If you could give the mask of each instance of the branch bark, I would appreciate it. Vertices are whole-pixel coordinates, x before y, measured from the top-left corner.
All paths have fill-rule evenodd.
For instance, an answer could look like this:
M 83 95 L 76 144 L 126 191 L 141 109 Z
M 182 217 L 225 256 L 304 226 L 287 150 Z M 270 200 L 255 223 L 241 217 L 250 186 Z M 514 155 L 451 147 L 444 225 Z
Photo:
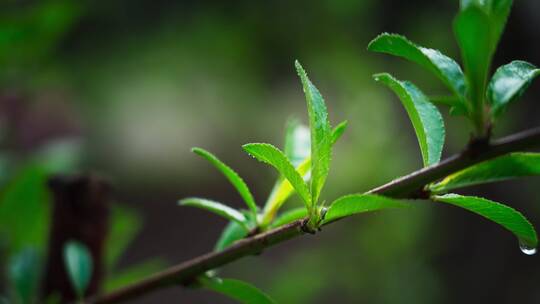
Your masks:
M 107 294 L 88 299 L 87 303 L 101 304 L 116 303 L 137 297 L 167 286 L 186 285 L 193 281 L 196 277 L 209 270 L 228 264 L 245 256 L 258 254 L 266 248 L 299 236 L 305 234 L 303 227 L 307 219 L 302 219 L 275 229 L 252 236 L 239 241 L 221 252 L 211 252 L 189 260 L 148 277 L 129 286 Z M 425 185 L 445 177 L 450 174 L 480 162 L 509 153 L 521 151 L 540 145 L 540 128 L 536 128 L 514 134 L 492 142 L 482 141 L 472 141 L 463 152 L 450 157 L 435 165 L 414 172 L 371 190 L 366 193 L 378 194 L 396 198 L 423 198 Z

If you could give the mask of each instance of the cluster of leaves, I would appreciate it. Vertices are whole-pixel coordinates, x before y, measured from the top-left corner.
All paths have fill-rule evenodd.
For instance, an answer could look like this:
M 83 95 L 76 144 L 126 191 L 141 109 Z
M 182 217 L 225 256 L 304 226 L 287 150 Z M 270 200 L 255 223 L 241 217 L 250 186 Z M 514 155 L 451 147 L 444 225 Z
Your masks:
M 476 137 L 489 139 L 490 129 L 510 103 L 520 97 L 540 71 L 531 64 L 523 61 L 513 61 L 498 68 L 488 83 L 488 78 L 491 62 L 511 8 L 512 0 L 461 0 L 460 10 L 454 22 L 454 31 L 461 51 L 465 73 L 459 64 L 439 51 L 419 46 L 401 35 L 384 33 L 375 38 L 368 46 L 368 50 L 394 55 L 416 63 L 430 71 L 448 87 L 451 95 L 442 97 L 430 98 L 411 82 L 398 80 L 387 73 L 374 75 L 376 80 L 386 85 L 397 94 L 404 106 L 413 124 L 420 145 L 425 167 L 439 162 L 444 143 L 445 132 L 442 117 L 435 104 L 450 106 L 450 114 L 466 116 L 476 129 Z M 539 174 L 540 153 L 514 153 L 476 165 L 451 175 L 441 181 L 425 186 L 433 201 L 448 203 L 476 213 L 498 223 L 512 232 L 519 238 L 522 250 L 527 253 L 532 253 L 538 242 L 535 230 L 522 214 L 507 206 L 483 198 L 462 196 L 456 194 L 446 193 L 450 190 L 476 184 Z
M 432 166 L 440 161 L 445 139 L 445 130 L 442 116 L 436 105 L 448 105 L 452 114 L 466 116 L 475 128 L 477 138 L 488 139 L 492 125 L 509 104 L 520 96 L 540 71 L 530 64 L 523 61 L 514 61 L 497 69 L 488 84 L 487 78 L 492 58 L 512 4 L 512 0 L 462 0 L 459 13 L 454 23 L 454 28 L 464 62 L 465 74 L 457 62 L 437 50 L 421 47 L 399 35 L 386 33 L 377 37 L 369 44 L 368 49 L 401 57 L 418 64 L 429 70 L 449 88 L 451 95 L 437 98 L 430 98 L 411 82 L 398 80 L 388 73 L 374 74 L 375 80 L 387 86 L 399 97 L 413 125 L 419 144 L 424 166 Z M 243 145 L 244 150 L 258 160 L 275 168 L 280 175 L 262 211 L 258 207 L 247 185 L 238 174 L 212 154 L 198 147 L 192 151 L 206 159 L 222 172 L 236 189 L 247 205 L 248 210 L 237 210 L 218 202 L 200 198 L 189 198 L 181 200 L 178 204 L 206 209 L 230 220 L 218 241 L 215 250 L 220 251 L 248 235 L 284 225 L 293 221 L 305 218 L 304 230 L 314 232 L 325 224 L 350 215 L 370 211 L 409 206 L 406 202 L 371 194 L 351 194 L 340 197 L 327 206 L 320 202 L 320 194 L 329 171 L 333 144 L 340 138 L 346 127 L 346 122 L 342 122 L 335 129 L 331 128 L 323 97 L 307 76 L 301 65 L 296 61 L 296 67 L 306 97 L 309 120 L 309 140 L 307 128 L 295 122 L 289 124 L 286 134 L 284 152 L 272 145 L 264 143 L 254 143 Z M 448 193 L 451 190 L 477 184 L 540 174 L 540 153 L 513 153 L 475 165 L 446 177 L 442 180 L 428 185 L 424 189 L 432 201 L 454 205 L 475 213 L 499 224 L 517 236 L 522 251 L 527 254 L 534 254 L 538 241 L 535 230 L 528 220 L 520 213 L 510 207 L 487 199 Z M 201 285 L 245 303 L 273 303 L 268 296 L 247 283 L 216 278 L 212 272 L 199 279 Z M 278 211 L 294 190 L 304 203 L 304 207 L 289 210 L 276 217 Z
M 365 194 L 347 195 L 337 199 L 326 208 L 320 201 L 320 195 L 329 172 L 332 148 L 346 129 L 347 121 L 342 122 L 332 129 L 329 122 L 327 110 L 322 95 L 309 79 L 299 62 L 295 63 L 306 97 L 309 119 L 309 129 L 295 121 L 291 121 L 286 129 L 284 152 L 269 143 L 251 143 L 243 146 L 244 150 L 258 160 L 275 168 L 280 175 L 265 204 L 264 208 L 260 210 L 244 180 L 232 169 L 211 153 L 200 148 L 194 148 L 192 151 L 206 159 L 220 171 L 236 189 L 246 204 L 248 210 L 237 210 L 219 202 L 206 199 L 193 197 L 180 200 L 180 205 L 205 209 L 230 220 L 216 244 L 216 251 L 220 251 L 250 234 L 281 226 L 302 219 L 306 219 L 303 228 L 308 232 L 314 232 L 323 225 L 348 215 L 387 208 L 406 207 L 404 203 L 377 195 Z M 252 294 L 254 287 L 246 283 L 219 279 L 213 276 L 199 280 L 200 285 L 227 295 Z M 305 206 L 291 209 L 276 216 L 283 205 L 293 192 L 297 193 Z M 260 299 L 270 299 L 267 295 L 261 293 Z M 228 286 L 236 290 L 245 289 L 245 291 L 230 291 Z
M 389 74 L 375 75 L 375 78 L 388 85 L 400 95 L 416 96 L 412 102 L 417 111 L 422 113 L 422 107 L 427 102 L 449 106 L 452 114 L 466 116 L 474 126 L 478 137 L 488 136 L 491 126 L 500 116 L 511 102 L 520 97 L 536 76 L 540 74 L 540 70 L 531 64 L 524 61 L 513 61 L 498 68 L 488 83 L 488 78 L 491 62 L 511 8 L 512 0 L 461 0 L 460 11 L 454 21 L 454 30 L 463 61 L 464 72 L 456 61 L 436 50 L 419 46 L 401 35 L 384 33 L 375 38 L 368 46 L 368 50 L 394 55 L 416 63 L 433 73 L 450 90 L 450 95 L 429 98 L 409 82 L 401 82 L 394 79 Z M 431 129 L 432 137 L 428 133 L 427 138 L 440 137 L 441 124 L 437 122 L 440 116 L 431 109 L 418 118 L 411 111 L 411 105 L 405 107 L 413 121 L 423 119 Z M 416 121 L 415 128 L 417 134 L 422 133 Z M 434 150 L 433 158 L 437 157 L 438 150 Z M 422 151 L 426 153 L 425 144 Z

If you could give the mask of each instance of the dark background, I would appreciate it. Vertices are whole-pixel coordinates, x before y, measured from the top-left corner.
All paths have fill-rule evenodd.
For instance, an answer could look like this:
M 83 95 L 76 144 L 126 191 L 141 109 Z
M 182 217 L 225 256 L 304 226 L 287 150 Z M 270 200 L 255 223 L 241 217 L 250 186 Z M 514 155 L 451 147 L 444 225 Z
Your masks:
M 80 160 L 77 171 L 96 171 L 112 180 L 117 202 L 137 213 L 145 225 L 120 260 L 124 267 L 158 256 L 171 265 L 211 250 L 226 221 L 200 210 L 176 207 L 176 200 L 188 196 L 204 196 L 242 208 L 240 198 L 218 171 L 188 151 L 193 145 L 209 149 L 238 171 L 251 187 L 259 206 L 264 202 L 274 182 L 275 172 L 243 153 L 240 145 L 249 142 L 268 142 L 281 146 L 285 121 L 293 115 L 307 122 L 304 97 L 292 63 L 298 58 L 325 97 L 333 124 L 347 118 L 350 127 L 335 148 L 331 173 L 321 198 L 330 201 L 342 194 L 361 192 L 421 167 L 421 159 L 412 127 L 397 99 L 388 90 L 372 81 L 371 74 L 384 71 L 414 82 L 427 93 L 439 93 L 445 90 L 429 73 L 409 62 L 365 51 L 368 42 L 382 31 L 401 33 L 420 45 L 440 49 L 447 55 L 460 59 L 451 26 L 459 1 L 335 0 L 309 1 L 4 1 L 0 6 L 0 131 L 8 172 L 15 172 L 43 149 L 59 142 L 75 142 Z M 320 233 L 277 246 L 256 257 L 249 257 L 225 267 L 222 276 L 249 280 L 282 303 L 540 303 L 540 257 L 521 254 L 516 239 L 497 225 L 457 208 L 419 201 L 415 209 L 360 215 L 327 227 Z M 520 58 L 540 66 L 540 1 L 520 0 L 514 6 L 493 67 Z M 533 178 L 462 190 L 511 205 L 526 214 L 533 224 L 540 225 L 539 179 Z M 513 105 L 495 129 L 496 137 L 538 125 L 540 86 L 534 83 L 520 102 Z M 229 303 L 227 299 L 206 291 L 173 288 L 148 295 L 132 303 Z M 446 156 L 457 152 L 466 144 L 471 128 L 462 117 L 450 117 L 444 109 L 447 132 Z M 300 204 L 295 197 L 287 206 Z

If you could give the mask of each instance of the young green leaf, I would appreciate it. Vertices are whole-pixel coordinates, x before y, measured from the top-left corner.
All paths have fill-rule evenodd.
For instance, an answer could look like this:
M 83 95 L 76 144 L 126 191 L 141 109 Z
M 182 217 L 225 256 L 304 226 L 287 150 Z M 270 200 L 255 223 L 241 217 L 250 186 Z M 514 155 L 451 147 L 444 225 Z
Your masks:
M 265 226 L 269 224 L 275 216 L 277 212 L 283 204 L 290 196 L 293 193 L 294 189 L 290 182 L 286 179 L 281 179 L 274 187 L 268 199 L 263 212 L 263 216 L 261 222 L 261 226 Z M 311 165 L 311 158 L 309 157 L 295 169 L 301 177 L 302 176 L 306 181 L 309 176 L 309 172 Z
M 511 8 L 512 0 L 461 0 L 461 8 L 459 13 L 454 22 L 454 30 L 458 43 L 460 47 L 468 82 L 469 96 L 472 103 L 473 119 L 479 132 L 483 132 L 484 126 L 484 99 L 488 73 L 490 66 L 496 47 L 504 29 L 507 18 Z
M 488 87 L 488 99 L 491 105 L 491 112 L 494 117 L 498 116 L 502 113 L 509 103 L 521 96 L 531 83 L 534 78 L 540 75 L 540 70 L 530 63 L 523 61 L 513 61 L 510 63 L 499 67 L 493 76 Z
M 392 208 L 403 208 L 409 206 L 401 201 L 377 195 L 369 194 L 351 194 L 339 198 L 331 204 L 323 219 L 323 224 L 329 223 L 341 218 L 360 213 L 373 211 Z
M 182 206 L 190 206 L 199 208 L 207 210 L 223 217 L 230 220 L 234 221 L 248 229 L 247 220 L 245 216 L 240 212 L 236 210 L 221 203 L 201 198 L 192 197 L 180 200 L 178 204 Z
M 466 96 L 466 88 L 464 75 L 459 65 L 452 59 L 442 54 L 440 51 L 419 46 L 410 41 L 403 36 L 395 34 L 383 33 L 370 42 L 368 46 L 368 50 L 378 52 L 394 55 L 416 63 L 427 69 L 433 73 L 461 100 L 465 100 Z
M 289 210 L 285 211 L 284 213 L 280 215 L 273 221 L 269 227 L 270 228 L 276 228 L 295 221 L 306 217 L 308 214 L 306 208 L 296 208 Z
M 273 189 L 268 199 L 263 212 L 263 217 L 261 221 L 262 226 L 268 225 L 274 218 L 277 212 L 293 191 L 293 188 L 287 179 L 280 179 Z M 311 158 L 308 157 L 296 167 L 296 171 L 306 180 L 309 176 L 309 170 L 311 166 Z M 347 121 L 343 121 L 334 128 L 332 134 L 332 144 L 335 144 L 343 134 L 347 126 Z
M 489 25 L 492 29 L 492 39 L 495 47 L 503 33 L 506 23 L 509 14 L 512 6 L 513 0 L 460 0 L 460 10 L 466 10 L 470 6 L 475 6 L 479 8 L 485 12 L 490 18 L 491 22 Z
M 540 153 L 513 153 L 490 160 L 485 161 L 472 166 L 448 176 L 438 183 L 431 185 L 430 190 L 438 193 L 447 191 L 451 189 L 460 188 L 473 185 L 510 179 L 519 177 L 528 176 L 540 175 Z
M 83 297 L 92 276 L 93 268 L 93 264 L 92 257 L 87 247 L 82 243 L 75 241 L 69 241 L 64 248 L 64 259 L 65 267 L 75 292 L 79 298 Z
M 530 248 L 536 248 L 538 244 L 537 234 L 531 223 L 519 212 L 508 206 L 482 198 L 469 196 L 463 196 L 455 194 L 446 194 L 446 195 L 432 197 L 435 201 L 447 203 L 463 208 L 486 218 L 504 227 L 518 237 L 521 245 Z
M 306 158 L 310 156 L 310 147 L 311 145 L 310 132 L 309 128 L 304 125 L 299 123 L 299 121 L 295 119 L 292 119 L 288 121 L 286 129 L 285 136 L 284 153 L 290 161 L 293 166 L 296 167 L 303 162 Z
M 387 73 L 383 73 L 374 75 L 375 80 L 384 84 L 390 88 L 401 100 L 411 120 L 419 142 L 424 164 L 426 166 L 432 165 L 439 162 L 444 144 L 445 132 L 444 126 L 441 114 L 437 109 L 419 89 L 411 83 L 406 81 L 399 81 Z
M 234 221 L 230 221 L 229 223 L 222 232 L 214 248 L 215 251 L 221 251 L 231 245 L 235 242 L 247 236 L 249 232 L 244 226 L 240 225 Z
M 309 128 L 299 123 L 298 120 L 294 119 L 288 121 L 285 136 L 284 153 L 291 163 L 305 180 L 307 179 L 309 170 L 311 165 L 310 150 L 310 133 Z M 264 226 L 270 223 L 277 211 L 294 190 L 286 178 L 280 175 L 275 184 L 264 206 L 263 215 L 261 222 L 261 226 Z
M 275 302 L 268 295 L 252 285 L 242 281 L 233 279 L 227 279 L 203 277 L 204 278 L 199 278 L 199 282 L 206 288 L 229 297 L 241 303 L 248 304 L 274 304 Z
M 348 121 L 343 121 L 337 125 L 332 131 L 332 135 L 331 136 L 332 140 L 331 141 L 333 146 L 338 140 L 339 140 L 345 131 L 348 125 Z
M 476 5 L 468 5 L 459 13 L 454 22 L 454 31 L 461 50 L 462 59 L 467 77 L 469 95 L 471 102 L 473 118 L 477 127 L 477 131 L 481 131 L 483 127 L 483 116 L 484 94 L 488 71 L 494 51 L 492 38 L 492 33 L 493 29 L 489 26 L 491 22 L 488 15 Z
M 467 105 L 462 100 L 455 96 L 434 95 L 436 96 L 428 96 L 428 100 L 435 105 L 442 105 L 450 107 L 449 113 L 454 116 L 461 115 L 467 116 L 468 112 Z
M 460 102 L 458 98 L 454 96 L 440 95 L 431 95 L 427 97 L 433 104 L 438 105 L 443 105 L 451 107 L 456 105 L 456 104 Z
M 331 155 L 332 138 L 331 137 L 332 130 L 328 118 L 327 110 L 322 96 L 318 90 L 309 79 L 305 71 L 299 62 L 295 60 L 295 66 L 302 83 L 307 103 L 311 133 L 311 200 L 315 205 L 326 180 L 329 170 Z
M 253 197 L 248 187 L 242 178 L 231 168 L 218 159 L 218 158 L 209 152 L 203 149 L 199 148 L 193 148 L 192 151 L 196 154 L 201 156 L 206 159 L 211 163 L 219 170 L 220 170 L 229 181 L 236 189 L 243 199 L 250 210 L 255 214 L 257 213 L 257 207 Z
M 494 31 L 493 38 L 496 47 L 504 31 L 508 17 L 510 13 L 513 2 L 513 0 L 492 0 L 486 2 L 491 2 L 491 18 L 493 22 Z
M 277 148 L 269 144 L 257 143 L 252 143 L 250 144 L 243 145 L 243 149 L 259 161 L 266 163 L 272 166 L 289 181 L 308 207 L 312 204 L 309 188 L 308 188 L 301 175 L 296 170 L 284 154 Z

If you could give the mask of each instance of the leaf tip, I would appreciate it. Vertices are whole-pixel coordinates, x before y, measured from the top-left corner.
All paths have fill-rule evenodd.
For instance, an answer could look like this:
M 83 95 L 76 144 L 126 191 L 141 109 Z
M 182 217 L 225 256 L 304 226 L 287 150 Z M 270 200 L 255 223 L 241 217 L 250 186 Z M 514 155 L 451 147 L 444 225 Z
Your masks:
M 202 154 L 204 150 L 201 148 L 197 147 L 193 147 L 189 150 L 193 153 L 200 155 Z
M 377 43 L 378 42 L 384 37 L 385 37 L 391 34 L 388 34 L 390 33 L 385 32 L 381 33 L 374 38 L 368 43 L 367 50 L 371 51 L 375 51 L 375 47 Z
M 184 198 L 177 201 L 177 205 L 180 206 L 193 206 L 193 204 L 196 204 L 198 200 L 200 200 L 199 198 L 195 197 L 187 197 L 189 198 Z
M 256 143 L 249 143 L 242 145 L 242 149 L 252 157 L 256 159 L 257 159 L 253 153 L 253 148 L 259 145 L 263 145 L 264 144 Z
M 373 79 L 378 82 L 380 82 L 384 80 L 392 77 L 389 73 L 383 72 L 385 73 L 377 73 L 372 75 Z
M 244 144 L 241 146 L 243 150 L 244 149 L 246 151 L 247 151 L 255 144 L 253 143 L 246 143 L 248 144 Z
M 348 120 L 345 120 L 341 122 L 334 128 L 337 129 L 341 129 L 345 130 L 348 126 Z
M 348 125 L 348 121 L 346 120 L 345 120 L 341 122 L 333 129 L 332 134 L 332 144 L 334 144 L 343 134 L 346 130 Z
M 296 69 L 299 70 L 303 70 L 303 68 L 298 59 L 295 59 L 294 64 Z
M 393 40 L 391 39 L 398 39 L 407 40 L 405 37 L 399 34 L 384 32 L 383 32 L 371 40 L 368 45 L 367 48 L 368 51 L 381 52 L 379 51 L 383 51 L 377 47 L 381 46 L 378 44 L 380 43 L 392 45 L 393 44 Z
M 307 74 L 300 62 L 297 60 L 295 60 L 295 67 L 297 72 L 303 83 L 307 77 Z

